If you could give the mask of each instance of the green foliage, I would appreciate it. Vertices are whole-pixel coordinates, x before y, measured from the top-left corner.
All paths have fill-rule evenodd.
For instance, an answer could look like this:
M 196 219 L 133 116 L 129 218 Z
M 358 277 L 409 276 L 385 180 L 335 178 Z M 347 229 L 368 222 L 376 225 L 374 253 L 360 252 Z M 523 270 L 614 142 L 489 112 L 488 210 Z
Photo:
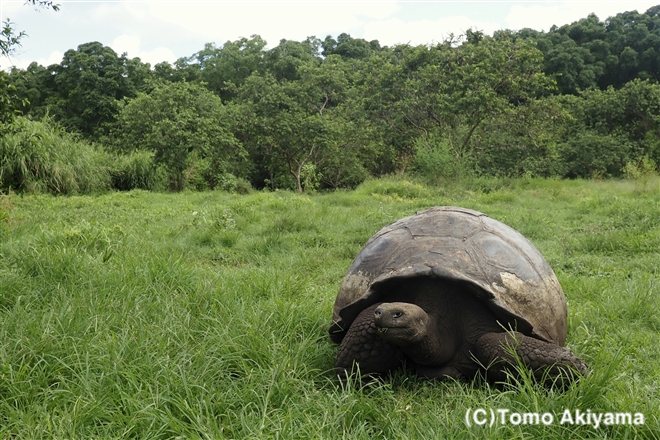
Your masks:
M 564 175 L 571 178 L 579 177 L 588 178 L 620 177 L 626 163 L 632 159 L 630 155 L 631 146 L 624 137 L 616 134 L 608 135 L 598 133 L 592 130 L 579 130 L 569 134 L 567 139 L 558 145 L 558 150 L 563 162 Z
M 10 127 L 16 115 L 15 109 L 18 100 L 15 95 L 16 87 L 10 83 L 6 72 L 0 70 L 0 90 L 3 90 L 0 94 L 0 137 L 6 134 L 10 129 Z
M 517 177 L 528 175 L 549 177 L 562 175 L 561 158 L 557 143 L 564 136 L 574 119 L 555 98 L 539 98 L 526 105 L 517 107 L 490 121 L 489 127 L 480 137 L 474 153 L 476 165 L 480 175 L 493 175 Z
M 540 32 L 529 29 L 518 31 L 517 36 L 535 41 L 544 56 L 544 71 L 557 81 L 560 94 L 575 94 L 593 87 L 597 87 L 603 90 L 610 86 L 618 88 L 635 79 L 650 79 L 657 81 L 660 71 L 660 56 L 656 49 L 660 43 L 660 18 L 656 6 L 643 13 L 635 11 L 624 12 L 601 21 L 594 13 L 576 22 L 559 27 L 554 26 L 547 32 Z
M 432 47 L 398 47 L 394 55 L 365 68 L 364 110 L 372 123 L 377 124 L 384 143 L 390 144 L 396 152 L 399 169 L 404 170 L 415 154 L 411 139 L 441 137 L 457 159 L 473 157 L 481 145 L 481 139 L 490 135 L 497 128 L 497 122 L 510 117 L 512 113 L 523 113 L 525 108 L 533 105 L 534 99 L 552 89 L 553 84 L 541 71 L 542 54 L 529 42 L 501 36 L 495 38 L 484 36 L 467 40 L 458 45 L 450 40 Z
M 79 45 L 77 49 L 66 51 L 60 63 L 45 67 L 32 63 L 26 70 L 12 69 L 11 74 L 12 82 L 17 89 L 17 96 L 25 101 L 15 106 L 24 114 L 36 118 L 41 118 L 47 115 L 70 131 L 77 132 L 89 139 L 98 140 L 106 134 L 108 127 L 116 118 L 120 101 L 123 97 L 135 97 L 138 91 L 146 87 L 150 74 L 149 65 L 141 62 L 139 58 L 129 59 L 124 55 L 118 56 L 112 49 L 96 41 Z
M 622 176 L 627 163 L 640 161 L 645 157 L 656 163 L 659 158 L 660 108 L 660 86 L 649 81 L 633 80 L 618 90 L 611 87 L 606 90 L 589 89 L 576 96 L 565 96 L 560 99 L 561 104 L 572 117 L 565 124 L 566 132 L 558 137 L 557 150 L 563 164 L 560 175 L 569 177 Z
M 126 191 L 135 189 L 152 190 L 163 190 L 167 188 L 167 176 L 164 169 L 157 166 L 154 161 L 154 153 L 150 151 L 135 150 L 129 153 L 123 154 L 113 154 L 108 156 L 109 162 L 107 165 L 110 173 L 112 188 L 122 191 Z
M 645 155 L 635 162 L 628 162 L 623 169 L 623 174 L 625 178 L 630 179 L 637 179 L 648 176 L 655 175 L 657 168 L 657 164 L 652 160 Z
M 218 94 L 224 99 L 230 99 L 235 93 L 235 89 L 243 84 L 252 73 L 263 70 L 266 42 L 260 37 L 255 35 L 250 38 L 242 38 L 234 42 L 228 41 L 220 48 L 211 43 L 206 44 L 203 50 L 199 51 L 186 61 L 192 67 L 199 70 L 199 78 L 207 84 L 208 89 Z
M 144 150 L 154 152 L 155 163 L 166 168 L 170 178 L 172 187 L 177 190 L 182 190 L 191 178 L 196 178 L 198 188 L 203 180 L 205 185 L 213 184 L 207 175 L 210 168 L 215 176 L 224 172 L 240 173 L 244 156 L 242 148 L 228 128 L 232 121 L 232 115 L 223 105 L 220 98 L 199 85 L 190 83 L 172 83 L 156 87 L 150 94 L 142 94 L 126 103 L 121 110 L 115 127 L 113 143 L 118 151 Z
M 119 100 L 126 96 L 135 96 L 136 92 L 133 82 L 139 78 L 135 73 L 129 77 L 128 61 L 125 56 L 118 56 L 113 49 L 95 41 L 78 46 L 77 50 L 66 51 L 61 63 L 52 67 L 48 81 L 53 81 L 56 87 L 56 93 L 46 99 L 44 104 L 60 124 L 72 130 L 78 131 L 89 137 L 97 138 L 102 134 L 106 124 L 113 122 L 117 114 Z
M 319 188 L 322 176 L 317 170 L 315 165 L 311 163 L 307 163 L 302 166 L 300 175 L 301 179 L 301 184 L 304 191 L 315 191 Z
M 8 190 L 34 192 L 45 192 L 55 194 L 71 194 L 96 192 L 108 189 L 110 185 L 110 177 L 103 152 L 95 149 L 90 145 L 50 125 L 47 121 L 41 122 L 33 121 L 20 117 L 12 124 L 11 131 L 0 138 L 0 188 L 4 191 Z
M 623 170 L 623 177 L 629 180 L 633 180 L 637 191 L 643 193 L 658 190 L 657 179 L 658 175 L 657 168 L 657 164 L 646 156 L 643 156 L 635 162 L 628 162 Z
M 406 199 L 417 199 L 429 197 L 432 191 L 425 185 L 403 177 L 392 176 L 387 178 L 367 180 L 355 189 L 357 194 L 370 195 L 381 201 L 400 201 Z
M 232 193 L 241 194 L 245 195 L 252 192 L 252 188 L 249 182 L 243 178 L 237 177 L 230 173 L 225 173 L 217 177 L 216 183 L 214 189 L 220 190 Z
M 192 56 L 153 66 L 117 53 L 95 41 L 67 51 L 59 64 L 0 72 L 0 136 L 18 113 L 38 120 L 49 116 L 67 130 L 120 152 L 152 151 L 156 168 L 167 173 L 171 189 L 235 189 L 232 179 L 245 183 L 239 187 L 303 190 L 353 188 L 372 177 L 411 172 L 431 182 L 447 182 L 458 175 L 468 180 L 528 176 L 561 177 L 619 177 L 631 171 L 624 168 L 645 158 L 660 164 L 660 56 L 660 15 L 656 6 L 641 14 L 633 10 L 602 20 L 592 14 L 576 22 L 544 32 L 529 29 L 496 31 L 491 37 L 475 29 L 433 45 L 382 47 L 378 42 L 355 38 L 345 33 L 322 40 L 312 36 L 302 41 L 282 40 L 271 49 L 258 34 L 219 45 L 210 42 Z M 121 157 L 114 178 L 114 188 L 159 187 L 146 166 L 146 157 Z M 16 48 L 23 36 L 8 22 L 3 31 L 3 47 Z M 32 5 L 51 7 L 51 2 L 34 1 Z
M 5 235 L 8 234 L 12 208 L 12 194 L 0 194 L 0 238 L 4 239 Z
M 335 56 L 330 56 L 320 64 L 314 61 L 305 64 L 300 62 L 296 68 L 297 81 L 278 80 L 273 74 L 252 74 L 238 91 L 238 110 L 242 115 L 237 128 L 238 136 L 255 161 L 261 159 L 257 171 L 267 175 L 270 182 L 282 182 L 283 177 L 293 178 L 293 188 L 302 193 L 304 177 L 308 178 L 308 184 L 317 187 L 324 172 L 323 164 L 328 161 L 331 178 L 341 181 L 346 178 L 346 170 L 354 176 L 356 171 L 348 166 L 341 166 L 344 161 L 355 162 L 359 147 L 354 138 L 356 130 L 343 113 L 342 101 L 348 85 L 346 74 L 347 66 Z
M 344 32 L 338 36 L 336 40 L 328 35 L 322 43 L 322 54 L 325 58 L 329 55 L 338 55 L 345 59 L 366 59 L 378 51 L 383 50 L 377 40 L 374 40 L 369 42 L 363 39 L 354 38 Z
M 452 180 L 467 176 L 473 173 L 473 164 L 469 157 L 463 157 L 453 150 L 449 141 L 432 137 L 428 139 L 421 137 L 416 140 L 414 147 L 415 157 L 412 170 L 415 173 L 434 183 L 439 183 L 445 180 Z
M 319 57 L 319 48 L 322 42 L 314 37 L 309 37 L 305 40 L 300 42 L 282 39 L 276 47 L 265 53 L 265 60 L 268 72 L 278 81 L 294 81 L 301 78 L 299 70 L 302 66 L 309 65 L 317 65 L 322 63 Z
M 587 90 L 580 95 L 582 99 L 581 115 L 586 126 L 597 129 L 605 134 L 619 131 L 626 134 L 631 141 L 639 142 L 645 149 L 645 154 L 653 154 L 656 144 L 645 145 L 646 136 L 653 135 L 657 138 L 660 133 L 660 85 L 651 81 L 633 80 L 620 89 L 609 88 L 605 90 Z

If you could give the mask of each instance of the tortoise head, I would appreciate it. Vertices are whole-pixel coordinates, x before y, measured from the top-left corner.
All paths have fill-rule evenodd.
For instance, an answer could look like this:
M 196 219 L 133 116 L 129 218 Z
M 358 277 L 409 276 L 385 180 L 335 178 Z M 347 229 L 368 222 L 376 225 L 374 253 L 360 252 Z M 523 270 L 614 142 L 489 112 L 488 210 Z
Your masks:
M 455 355 L 456 347 L 454 339 L 444 331 L 439 331 L 438 323 L 421 307 L 415 304 L 403 302 L 381 303 L 374 311 L 374 322 L 381 337 L 388 342 L 399 347 L 409 358 L 419 365 L 442 365 Z
M 417 343 L 429 333 L 430 328 L 431 319 L 427 313 L 420 307 L 412 303 L 400 302 L 393 302 L 380 304 L 374 311 L 374 322 L 380 334 L 384 339 L 393 344 L 402 347 Z

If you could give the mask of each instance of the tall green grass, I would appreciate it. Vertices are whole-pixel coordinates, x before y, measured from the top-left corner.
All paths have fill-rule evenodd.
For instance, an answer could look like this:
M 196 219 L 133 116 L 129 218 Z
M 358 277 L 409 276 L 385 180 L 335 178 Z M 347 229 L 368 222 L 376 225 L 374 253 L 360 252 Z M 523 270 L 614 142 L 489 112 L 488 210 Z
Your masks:
M 133 189 L 162 190 L 167 189 L 167 177 L 163 169 L 156 167 L 153 161 L 153 153 L 144 151 L 136 151 L 126 154 L 117 154 L 109 152 L 65 132 L 47 120 L 35 121 L 18 117 L 14 122 L 9 132 L 0 137 L 0 192 L 45 193 L 62 195 L 103 193 L 112 189 L 125 191 Z
M 161 167 L 156 166 L 153 159 L 154 153 L 147 151 L 141 151 L 137 150 L 126 154 L 107 154 L 107 167 L 110 177 L 111 183 L 111 187 L 116 190 L 125 191 L 136 189 L 151 190 L 163 190 L 167 189 L 168 183 L 168 178 L 165 170 Z
M 355 191 L 305 196 L 283 192 L 254 192 L 244 196 L 220 192 L 161 194 L 138 191 L 89 196 L 8 195 L 0 204 L 0 310 L 0 438 L 348 438 L 353 439 L 394 438 L 660 438 L 660 355 L 656 347 L 660 324 L 660 281 L 658 274 L 660 223 L 660 193 L 657 179 L 642 190 L 631 182 L 594 182 L 529 179 L 486 182 L 474 185 L 434 188 L 401 178 L 367 181 Z M 424 208 L 445 203 L 480 210 L 520 230 L 532 240 L 554 267 L 569 301 L 569 346 L 589 364 L 594 373 L 566 390 L 543 389 L 526 379 L 503 388 L 482 383 L 426 382 L 403 370 L 388 380 L 366 386 L 339 383 L 331 370 L 337 349 L 327 336 L 334 296 L 352 259 L 369 237 L 387 223 Z M 469 408 L 551 413 L 557 418 L 552 425 L 521 425 L 467 426 L 463 418 Z M 642 412 L 646 423 L 639 426 L 577 426 L 558 423 L 564 409 L 598 412 Z
M 101 165 L 105 162 L 104 153 L 45 122 L 32 121 L 25 118 L 17 118 L 10 133 L 0 137 L 0 188 L 29 192 L 45 192 L 59 194 L 91 193 L 110 189 L 110 177 L 107 168 Z

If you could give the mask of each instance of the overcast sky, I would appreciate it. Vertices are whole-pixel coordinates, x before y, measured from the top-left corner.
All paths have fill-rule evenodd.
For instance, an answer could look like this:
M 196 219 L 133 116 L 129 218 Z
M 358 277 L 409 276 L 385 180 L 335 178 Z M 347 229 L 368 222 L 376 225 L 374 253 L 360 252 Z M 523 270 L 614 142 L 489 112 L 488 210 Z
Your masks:
M 323 39 L 328 35 L 336 36 L 344 32 L 356 38 L 377 39 L 383 46 L 399 43 L 424 44 L 442 40 L 450 33 L 459 34 L 472 27 L 489 34 L 498 29 L 520 29 L 526 27 L 542 30 L 576 21 L 593 12 L 602 20 L 621 12 L 635 10 L 641 13 L 660 1 L 570 1 L 566 2 L 494 1 L 339 1 L 329 2 L 308 0 L 290 1 L 133 1 L 77 1 L 55 0 L 60 6 L 60 11 L 45 10 L 35 11 L 34 7 L 24 5 L 25 0 L 0 0 L 0 13 L 3 23 L 7 18 L 28 35 L 11 61 L 17 67 L 27 67 L 33 60 L 45 66 L 59 63 L 64 52 L 86 42 L 97 41 L 112 48 L 119 54 L 127 52 L 129 57 L 138 57 L 153 65 L 162 61 L 172 62 L 181 57 L 187 57 L 202 49 L 208 41 L 221 46 L 224 42 L 258 34 L 267 41 L 269 47 L 275 47 L 281 39 L 301 41 L 310 35 Z M 0 64 L 4 69 L 10 64 L 3 58 Z

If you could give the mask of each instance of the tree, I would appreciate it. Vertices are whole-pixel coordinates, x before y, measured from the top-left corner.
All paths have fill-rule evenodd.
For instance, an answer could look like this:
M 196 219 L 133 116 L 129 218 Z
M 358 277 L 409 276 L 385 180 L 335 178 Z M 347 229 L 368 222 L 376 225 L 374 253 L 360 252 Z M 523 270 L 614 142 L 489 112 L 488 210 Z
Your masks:
M 517 106 L 504 113 L 485 122 L 486 126 L 481 134 L 474 153 L 474 161 L 480 173 L 488 175 L 504 175 L 512 177 L 527 175 L 550 177 L 559 175 L 565 171 L 560 160 L 558 145 L 572 119 L 570 115 L 562 106 L 555 95 L 531 100 L 527 104 Z
M 48 69 L 33 61 L 25 70 L 16 68 L 12 68 L 9 76 L 10 82 L 15 89 L 16 96 L 19 98 L 15 103 L 15 110 L 20 114 L 25 115 L 29 114 L 36 119 L 44 117 L 47 109 L 43 106 L 47 98 L 52 95 L 53 90 L 52 83 L 49 87 L 50 74 Z
M 68 50 L 60 63 L 44 67 L 32 62 L 27 69 L 12 69 L 11 76 L 12 85 L 17 88 L 16 93 L 23 101 L 14 105 L 23 114 L 37 119 L 49 114 L 57 122 L 70 131 L 77 132 L 90 139 L 98 140 L 107 133 L 106 128 L 116 117 L 120 100 L 126 97 L 134 97 L 140 91 L 147 91 L 153 82 L 152 78 L 153 74 L 148 63 L 144 63 L 138 58 L 128 59 L 125 53 L 119 56 L 112 49 L 97 42 L 90 42 L 78 46 L 77 50 Z
M 208 88 L 226 100 L 231 99 L 236 88 L 241 86 L 246 79 L 253 73 L 263 71 L 264 57 L 264 50 L 267 42 L 257 35 L 253 35 L 250 39 L 244 38 L 234 41 L 227 41 L 222 47 L 217 47 L 212 43 L 206 44 L 203 50 L 199 51 L 187 60 L 188 65 L 199 69 L 199 78 L 206 83 Z
M 252 74 L 238 91 L 237 100 L 243 115 L 239 132 L 254 161 L 260 163 L 270 183 L 280 182 L 285 184 L 284 177 L 288 174 L 293 180 L 294 189 L 301 193 L 305 188 L 304 175 L 313 175 L 315 181 L 319 179 L 320 168 L 328 161 L 340 155 L 346 159 L 351 144 L 349 134 L 352 130 L 346 130 L 348 122 L 337 108 L 343 100 L 348 85 L 343 65 L 339 56 L 329 56 L 321 63 L 311 59 L 297 67 L 295 75 L 298 79 L 291 80 L 284 78 L 278 81 L 273 74 Z
M 141 85 L 132 82 L 148 75 L 149 65 L 144 65 L 137 59 L 130 60 L 124 55 L 118 56 L 114 50 L 97 42 L 90 42 L 78 46 L 77 50 L 68 50 L 64 55 L 61 64 L 49 67 L 54 93 L 45 103 L 57 120 L 68 129 L 77 131 L 90 138 L 99 138 L 105 131 L 105 124 L 113 122 L 117 114 L 119 101 L 125 97 L 135 97 Z
M 398 168 L 404 170 L 415 156 L 414 145 L 416 137 L 440 139 L 447 143 L 457 161 L 473 155 L 485 131 L 495 126 L 489 122 L 515 111 L 518 107 L 525 106 L 552 89 L 554 83 L 541 72 L 542 55 L 533 43 L 501 35 L 496 38 L 473 35 L 470 40 L 458 45 L 452 39 L 432 47 L 421 46 L 415 47 L 401 46 L 369 67 L 364 83 L 363 99 L 365 110 L 373 121 L 380 124 L 384 142 L 390 142 L 396 152 Z
M 183 190 L 193 175 L 197 175 L 213 187 L 222 176 L 228 173 L 239 175 L 243 174 L 244 150 L 229 129 L 232 124 L 232 115 L 217 96 L 200 85 L 182 82 L 165 84 L 157 87 L 149 94 L 141 93 L 135 98 L 126 102 L 121 109 L 114 130 L 114 146 L 121 151 L 145 150 L 154 151 L 156 163 L 165 166 L 169 172 L 173 189 Z
M 314 37 L 308 37 L 305 41 L 299 42 L 290 40 L 282 39 L 277 46 L 269 51 L 265 55 L 265 67 L 274 77 L 277 81 L 288 80 L 295 80 L 300 79 L 299 68 L 305 65 L 314 64 L 319 65 L 322 61 L 319 55 L 319 51 L 321 46 L 321 41 Z
M 642 14 L 635 11 L 621 13 L 602 21 L 594 14 L 573 23 L 559 27 L 553 26 L 547 33 L 524 29 L 514 34 L 519 38 L 530 39 L 536 42 L 544 57 L 543 71 L 558 82 L 558 93 L 576 95 L 581 91 L 596 86 L 603 90 L 610 86 L 620 88 L 626 83 L 636 78 L 658 81 L 660 77 L 660 53 L 657 49 L 660 45 L 660 16 L 657 5 Z
M 326 37 L 322 44 L 322 55 L 327 56 L 332 54 L 339 55 L 345 59 L 365 59 L 381 49 L 379 42 L 376 39 L 369 42 L 363 39 L 358 39 L 352 38 L 349 34 L 343 33 L 338 36 L 337 41 L 330 36 Z
M 660 164 L 660 85 L 650 81 L 636 79 L 625 84 L 622 88 L 618 89 L 611 86 L 604 90 L 593 89 L 585 91 L 576 99 L 566 101 L 565 106 L 574 115 L 576 122 L 574 131 L 589 131 L 593 134 L 592 138 L 601 137 L 611 139 L 605 145 L 619 143 L 616 148 L 601 149 L 600 160 L 608 160 L 609 151 L 615 152 L 617 158 L 609 160 L 612 164 L 606 172 L 611 175 L 620 175 L 627 161 L 640 159 L 646 157 Z

